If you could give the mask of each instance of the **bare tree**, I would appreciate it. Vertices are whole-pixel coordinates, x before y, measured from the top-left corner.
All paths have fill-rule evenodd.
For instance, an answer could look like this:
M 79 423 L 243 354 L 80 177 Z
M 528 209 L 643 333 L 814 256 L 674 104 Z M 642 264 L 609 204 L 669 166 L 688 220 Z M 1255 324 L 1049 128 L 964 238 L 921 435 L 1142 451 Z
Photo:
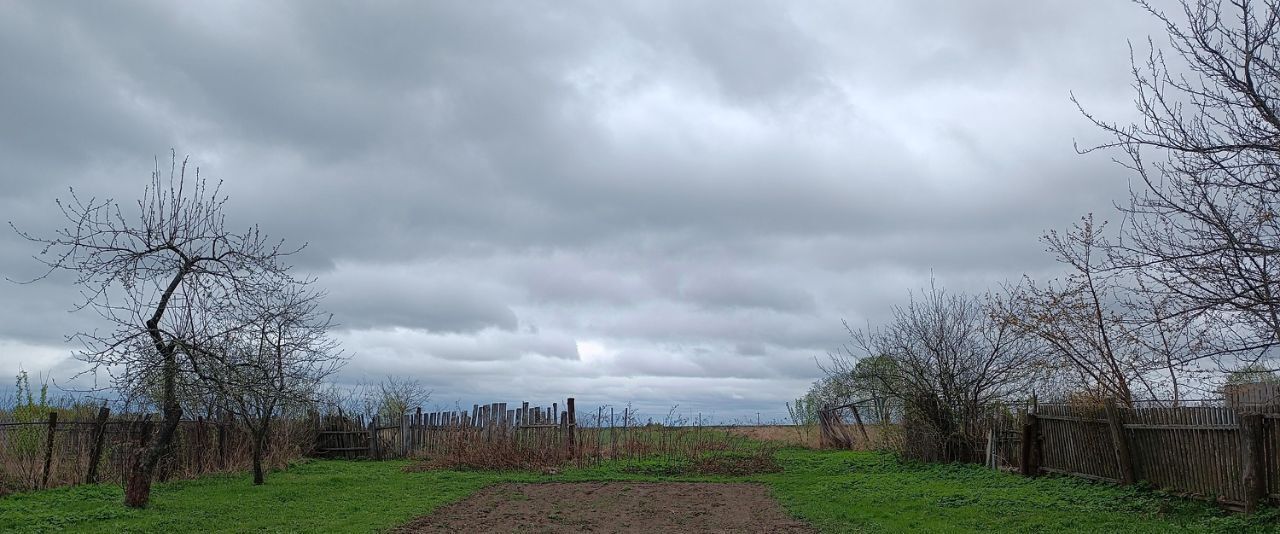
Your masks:
M 1129 320 L 1128 331 L 1136 351 L 1142 353 L 1150 373 L 1141 381 L 1145 389 L 1156 399 L 1166 399 L 1160 403 L 1178 407 L 1192 392 L 1202 396 L 1211 392 L 1206 381 L 1214 371 L 1212 364 L 1224 355 L 1231 359 L 1239 359 L 1243 354 L 1234 347 L 1240 346 L 1237 324 L 1223 321 L 1221 316 L 1178 313 L 1178 300 L 1164 293 L 1148 289 L 1145 276 L 1130 276 L 1134 283 L 1125 293 L 1121 303 Z
M 1162 51 L 1149 39 L 1150 52 L 1144 61 L 1132 61 L 1136 103 L 1142 121 L 1125 125 L 1100 120 L 1081 108 L 1081 112 L 1115 140 L 1083 151 L 1120 148 L 1127 158 L 1121 163 L 1140 177 L 1128 203 L 1120 207 L 1126 216 L 1121 258 L 1158 303 L 1160 315 L 1175 315 L 1217 324 L 1228 337 L 1228 345 L 1219 348 L 1221 353 L 1260 356 L 1261 350 L 1280 343 L 1280 202 L 1280 93 L 1280 2 L 1194 0 L 1181 2 L 1178 20 L 1145 2 L 1138 2 L 1165 25 L 1171 48 L 1182 61 L 1170 68 Z
M 430 399 L 432 391 L 418 379 L 402 378 L 387 376 L 378 381 L 363 380 L 353 385 L 346 386 L 330 385 L 322 391 L 322 404 L 324 408 L 337 411 L 340 416 L 350 417 L 358 415 L 370 419 L 376 416 L 388 421 L 395 421 L 413 409 L 420 407 Z
M 333 317 L 319 309 L 319 302 L 324 294 L 310 289 L 309 282 L 283 283 L 272 291 L 247 296 L 241 307 L 243 317 L 233 317 L 231 324 L 215 328 L 223 337 L 221 344 L 204 348 L 196 372 L 202 384 L 216 392 L 229 412 L 239 417 L 252 436 L 253 484 L 259 485 L 265 482 L 263 458 L 268 446 L 272 420 L 286 406 L 307 406 L 316 404 L 322 382 L 337 371 L 343 362 L 337 342 L 328 336 Z
M 390 421 L 397 421 L 412 408 L 419 407 L 430 399 L 431 393 L 418 379 L 399 378 L 388 376 L 369 391 L 374 395 L 375 413 L 380 416 Z
M 257 294 L 288 278 L 288 267 L 281 261 L 293 251 L 282 249 L 282 243 L 269 241 L 255 225 L 237 233 L 226 228 L 223 208 L 227 198 L 198 175 L 188 177 L 186 159 L 179 164 L 174 153 L 166 180 L 157 165 L 135 213 L 128 215 L 115 200 L 82 199 L 72 189 L 69 201 L 57 203 L 68 225 L 50 237 L 40 237 L 15 229 L 21 236 L 44 246 L 38 259 L 50 268 L 45 277 L 58 269 L 73 272 L 85 298 L 76 309 L 91 309 L 110 324 L 110 329 L 76 333 L 71 338 L 83 344 L 77 355 L 95 371 L 107 371 L 121 390 L 134 390 L 142 382 L 155 381 L 162 419 L 155 436 L 137 460 L 126 481 L 125 504 L 132 507 L 146 506 L 156 465 L 171 444 L 183 412 L 178 393 L 206 347 L 221 336 L 202 325 L 227 323 L 224 319 L 244 296 Z
M 861 380 L 874 382 L 877 389 L 901 400 L 908 415 L 931 427 L 931 432 L 941 443 L 940 459 L 970 461 L 981 438 L 978 429 L 989 406 L 1012 397 L 1026 394 L 1041 355 L 1036 345 L 1004 321 L 998 321 L 991 311 L 990 302 L 974 296 L 953 294 L 933 285 L 926 291 L 912 296 L 906 307 L 893 307 L 891 322 L 877 329 L 849 330 L 853 343 L 842 353 L 834 355 L 824 369 L 828 375 L 853 375 L 860 361 L 875 358 L 877 364 L 861 368 Z
M 1160 294 L 1146 289 L 1142 278 L 1114 262 L 1111 253 L 1115 248 L 1104 236 L 1105 223 L 1095 224 L 1092 214 L 1085 216 L 1065 234 L 1050 230 L 1041 240 L 1055 259 L 1069 270 L 1063 278 L 1040 283 L 1026 277 L 1023 284 L 1010 290 L 1008 299 L 1001 303 L 1001 318 L 1024 333 L 1038 338 L 1047 347 L 1058 378 L 1066 379 L 1066 393 L 1098 399 L 1113 398 L 1129 407 L 1139 398 L 1180 400 L 1189 374 L 1194 373 L 1193 363 L 1213 353 L 1209 325 L 1185 315 L 1170 313 L 1168 301 Z

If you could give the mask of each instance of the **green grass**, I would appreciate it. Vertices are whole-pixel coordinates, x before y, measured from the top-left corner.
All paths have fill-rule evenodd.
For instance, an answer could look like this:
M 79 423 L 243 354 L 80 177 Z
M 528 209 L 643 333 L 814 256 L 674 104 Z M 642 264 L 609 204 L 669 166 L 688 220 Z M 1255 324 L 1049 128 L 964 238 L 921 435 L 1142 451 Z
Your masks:
M 42 532 L 60 530 L 80 532 L 368 532 L 395 526 L 443 504 L 461 499 L 488 484 L 515 479 L 535 479 L 532 475 L 514 474 L 441 472 L 404 473 L 401 469 L 409 463 L 401 461 L 371 462 L 317 461 L 296 466 L 286 471 L 269 474 L 266 485 L 254 487 L 247 476 L 220 476 L 156 485 L 148 508 L 136 511 L 122 506 L 123 495 L 120 487 L 100 485 L 72 487 L 10 496 L 0 499 L 0 532 Z
M 1135 488 L 1125 488 L 1066 477 L 1027 478 L 969 465 L 937 465 L 903 464 L 884 454 L 847 452 L 819 453 L 786 449 L 779 453 L 785 472 L 753 477 L 772 486 L 776 497 L 792 513 L 826 532 L 1280 532 L 1275 509 L 1251 517 L 1223 512 L 1212 505 Z
M 120 488 L 99 485 L 57 489 L 0 498 L 0 531 L 151 532 L 215 531 L 226 532 L 369 532 L 387 529 L 466 496 L 487 485 L 507 481 L 688 480 L 761 482 L 771 486 L 777 498 L 790 512 L 826 532 L 973 531 L 1017 532 L 1058 531 L 1111 532 L 1278 532 L 1274 510 L 1250 518 L 1223 513 L 1209 505 L 1148 492 L 1059 477 L 1028 479 L 972 466 L 934 466 L 901 464 L 886 454 L 784 450 L 777 453 L 785 471 L 739 478 L 671 475 L 660 467 L 625 471 L 618 465 L 569 470 L 550 476 L 525 473 L 458 472 L 403 473 L 406 462 L 314 461 L 270 475 L 266 486 L 252 487 L 247 475 L 215 477 L 157 485 L 147 510 L 124 509 Z

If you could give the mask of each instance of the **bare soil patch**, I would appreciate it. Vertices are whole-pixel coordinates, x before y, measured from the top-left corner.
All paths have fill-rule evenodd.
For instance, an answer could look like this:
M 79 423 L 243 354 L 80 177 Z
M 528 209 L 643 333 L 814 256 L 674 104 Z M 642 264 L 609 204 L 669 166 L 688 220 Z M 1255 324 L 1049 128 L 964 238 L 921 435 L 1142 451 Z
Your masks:
M 462 501 L 442 507 L 430 515 L 419 518 L 397 529 L 401 533 L 449 533 L 453 534 L 503 532 L 549 533 L 603 532 L 616 533 L 693 533 L 712 532 L 771 533 L 812 533 L 817 531 L 786 514 L 763 485 L 742 483 L 660 483 L 597 482 L 577 483 L 505 484 L 489 487 Z

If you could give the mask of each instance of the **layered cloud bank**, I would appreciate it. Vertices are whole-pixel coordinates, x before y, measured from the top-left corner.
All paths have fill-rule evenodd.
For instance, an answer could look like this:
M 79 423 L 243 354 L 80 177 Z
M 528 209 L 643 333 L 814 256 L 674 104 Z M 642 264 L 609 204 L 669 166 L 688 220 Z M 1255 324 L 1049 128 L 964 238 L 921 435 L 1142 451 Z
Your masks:
M 549 400 L 573 394 L 586 403 L 635 403 L 655 412 L 673 404 L 723 417 L 774 416 L 819 373 L 814 361 L 846 339 L 839 320 L 873 324 L 932 275 L 951 288 L 974 290 L 1056 268 L 1035 241 L 1043 229 L 1065 226 L 1086 211 L 1105 213 L 1126 190 L 1126 175 L 1103 156 L 1078 157 L 1072 143 L 1099 139 L 1069 101 L 1070 90 L 1100 114 L 1129 119 L 1128 42 L 1162 33 L 1136 5 L 1063 2 L 894 2 L 875 7 L 814 3 L 442 3 L 369 6 L 244 2 L 195 7 L 160 2 L 117 5 L 6 3 L 0 8 L 0 197 L 0 212 L 24 230 L 47 232 L 58 224 L 53 200 L 68 190 L 130 202 L 140 194 L 155 160 L 173 147 L 224 186 L 234 226 L 257 223 L 272 235 L 308 245 L 296 265 L 320 278 L 352 359 L 340 381 L 412 374 L 435 389 L 435 401 Z M 62 336 L 94 325 L 86 314 L 68 314 L 77 294 L 65 276 L 26 285 L 0 283 L 0 376 L 26 369 L 66 381 L 79 368 Z M 39 274 L 32 244 L 0 232 L 0 273 L 17 281 Z

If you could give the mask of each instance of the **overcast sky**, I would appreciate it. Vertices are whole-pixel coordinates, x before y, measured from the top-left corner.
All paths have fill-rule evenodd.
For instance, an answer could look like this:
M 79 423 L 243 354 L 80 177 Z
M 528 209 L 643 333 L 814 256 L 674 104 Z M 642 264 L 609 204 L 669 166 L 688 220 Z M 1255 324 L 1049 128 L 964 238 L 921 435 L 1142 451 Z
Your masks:
M 54 200 L 69 188 L 133 203 L 171 147 L 224 185 L 232 227 L 257 223 L 272 236 L 308 245 L 296 268 L 319 276 L 351 360 L 338 379 L 349 383 L 390 374 L 417 377 L 434 390 L 433 402 L 552 401 L 575 395 L 581 404 L 633 402 L 647 410 L 774 418 L 820 374 L 814 360 L 846 341 L 840 320 L 873 325 L 933 276 L 950 289 L 979 291 L 1022 276 L 1057 272 L 1036 238 L 1045 229 L 1066 227 L 1087 211 L 1109 219 L 1129 177 L 1105 155 L 1078 156 L 1072 146 L 1103 139 L 1075 110 L 1069 92 L 1105 119 L 1132 120 L 1128 40 L 1143 50 L 1148 34 L 1163 44 L 1162 29 L 1138 7 L 1122 1 L 860 2 L 377 2 L 0 2 L 0 218 L 37 234 L 58 228 Z M 77 294 L 64 276 L 29 285 L 0 283 L 0 381 L 22 369 L 65 383 L 79 367 L 63 337 L 92 322 L 87 313 L 69 313 Z M 17 280 L 39 273 L 34 247 L 7 230 L 0 233 L 0 274 Z

